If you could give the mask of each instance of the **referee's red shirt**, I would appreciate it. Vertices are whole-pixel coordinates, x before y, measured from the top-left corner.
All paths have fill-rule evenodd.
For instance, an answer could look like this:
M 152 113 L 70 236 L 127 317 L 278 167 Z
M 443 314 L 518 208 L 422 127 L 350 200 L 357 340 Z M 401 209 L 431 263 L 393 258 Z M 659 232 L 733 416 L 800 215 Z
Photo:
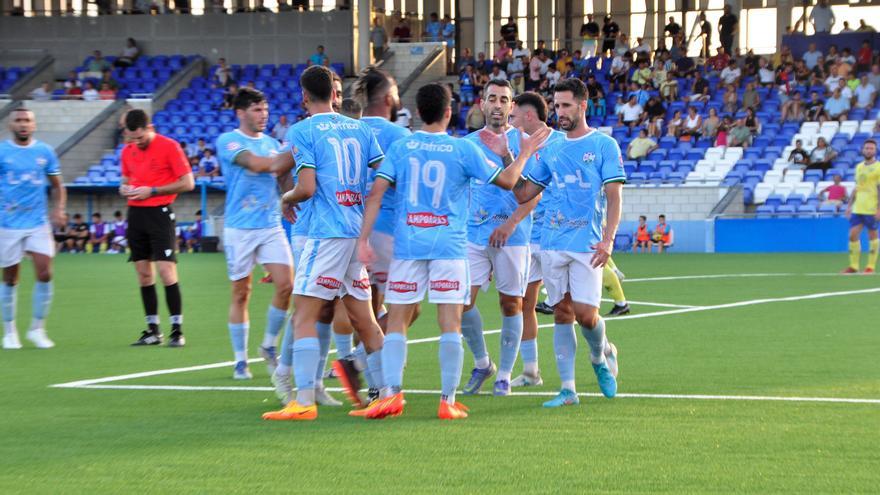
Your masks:
M 160 134 L 156 133 L 147 148 L 143 150 L 133 143 L 126 145 L 123 149 L 121 156 L 122 165 L 121 169 L 123 177 L 128 177 L 130 185 L 134 187 L 146 186 L 151 187 L 159 187 L 175 182 L 181 177 L 191 172 L 191 168 L 183 151 L 177 142 Z M 176 199 L 176 194 L 152 196 L 144 200 L 128 200 L 128 206 L 158 206 L 170 204 Z

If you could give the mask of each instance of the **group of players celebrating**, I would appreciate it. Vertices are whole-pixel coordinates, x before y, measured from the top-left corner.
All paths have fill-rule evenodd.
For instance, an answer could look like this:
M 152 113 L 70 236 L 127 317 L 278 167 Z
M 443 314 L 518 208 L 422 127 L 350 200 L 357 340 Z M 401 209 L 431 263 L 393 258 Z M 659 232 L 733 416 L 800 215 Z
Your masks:
M 441 392 L 439 419 L 467 418 L 467 407 L 456 400 L 464 359 L 463 339 L 473 354 L 476 365 L 461 393 L 474 395 L 495 375 L 494 395 L 509 395 L 511 387 L 542 384 L 537 364 L 537 321 L 534 311 L 543 279 L 555 317 L 554 348 L 563 387 L 545 408 L 578 404 L 574 374 L 577 343 L 575 321 L 586 340 L 600 389 L 607 398 L 616 396 L 617 350 L 606 338 L 604 321 L 599 314 L 603 269 L 609 258 L 620 217 L 622 184 L 625 179 L 620 150 L 615 140 L 585 125 L 586 87 L 579 80 L 568 80 L 556 86 L 555 105 L 562 133 L 546 127 L 547 105 L 538 94 L 525 93 L 514 98 L 509 82 L 492 80 L 485 88 L 483 109 L 487 116 L 487 127 L 460 140 L 445 133 L 452 115 L 450 91 L 440 83 L 420 87 L 415 101 L 424 127 L 414 134 L 392 123 L 400 102 L 392 76 L 369 67 L 353 86 L 364 112 L 358 119 L 337 113 L 341 99 L 340 88 L 327 68 L 311 67 L 302 74 L 303 101 L 310 117 L 290 127 L 283 145 L 262 134 L 268 122 L 268 102 L 259 91 L 243 89 L 233 102 L 240 127 L 217 138 L 217 149 L 227 186 L 224 242 L 233 295 L 228 324 L 236 360 L 234 378 L 251 378 L 247 363 L 248 301 L 254 264 L 262 264 L 276 286 L 260 351 L 269 366 L 276 392 L 286 407 L 262 415 L 267 420 L 312 420 L 318 416 L 317 405 L 339 405 L 323 386 L 324 370 L 332 338 L 339 357 L 331 366 L 355 408 L 350 415 L 376 419 L 400 415 L 405 407 L 403 376 L 407 358 L 407 330 L 418 316 L 423 297 L 437 306 Z M 502 317 L 500 357 L 497 366 L 488 355 L 476 297 L 495 280 Z M 289 293 L 295 308 L 277 353 L 275 343 L 285 323 Z M 525 365 L 523 374 L 513 380 L 511 374 L 521 348 Z M 281 214 L 294 224 L 289 245 L 281 225 Z M 361 397 L 362 378 L 369 393 Z

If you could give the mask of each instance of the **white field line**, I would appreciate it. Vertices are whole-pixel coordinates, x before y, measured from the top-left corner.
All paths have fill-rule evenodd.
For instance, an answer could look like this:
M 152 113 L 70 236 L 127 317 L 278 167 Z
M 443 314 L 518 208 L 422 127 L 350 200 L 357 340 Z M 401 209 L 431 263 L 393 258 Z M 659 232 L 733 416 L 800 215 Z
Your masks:
M 234 365 L 232 361 L 136 373 L 50 385 L 53 388 L 95 388 L 114 389 L 195 390 L 272 390 L 267 387 L 203 387 L 148 385 L 101 385 L 107 383 L 132 379 L 226 367 Z M 805 295 L 776 298 L 757 299 L 724 304 L 676 309 L 665 311 L 616 317 L 613 320 L 635 319 L 741 307 L 778 302 L 787 302 L 880 292 L 879 288 L 809 294 Z M 761 396 L 734 396 L 655 394 L 620 394 L 618 397 L 715 399 L 720 400 L 759 400 L 833 402 L 880 403 L 880 399 L 789 398 L 783 397 L 765 398 Z M 440 340 L 439 336 L 410 340 L 408 344 L 426 343 Z M 500 333 L 500 329 L 485 331 L 484 334 Z M 249 362 L 260 362 L 261 358 L 249 359 Z M 552 327 L 552 324 L 543 324 L 540 328 Z M 517 392 L 512 395 L 530 394 L 526 392 Z M 414 390 L 409 393 L 420 393 Z M 422 393 L 435 393 L 425 391 Z M 542 394 L 537 392 L 531 394 Z
M 671 394 L 633 393 L 620 393 L 615 398 L 628 399 L 675 399 L 698 400 L 737 401 L 767 401 L 790 402 L 836 403 L 869 404 L 880 404 L 880 399 L 809 397 L 736 395 Z M 163 385 L 107 385 L 98 384 L 82 386 L 76 388 L 126 390 L 189 391 L 227 391 L 250 392 L 274 392 L 273 387 L 245 386 L 185 386 Z M 511 392 L 510 396 L 531 397 L 554 397 L 558 392 L 548 391 L 535 391 L 533 392 Z M 406 389 L 405 394 L 422 395 L 439 395 L 442 391 L 436 390 Z M 598 393 L 578 393 L 582 397 L 604 397 Z M 326 388 L 332 392 L 342 392 L 342 388 Z
M 809 276 L 812 277 L 838 276 L 849 277 L 858 275 L 843 274 L 831 272 L 809 273 L 792 273 L 780 272 L 778 273 L 750 273 L 728 274 L 695 275 L 667 276 L 643 278 L 626 278 L 621 282 L 643 282 L 666 281 L 688 280 L 709 279 L 742 278 L 779 277 Z
M 684 305 L 663 303 L 649 302 L 628 300 L 627 301 L 628 304 L 637 305 L 652 306 L 656 307 L 679 308 L 694 308 L 699 306 L 689 305 Z M 603 297 L 602 301 L 607 302 L 614 302 L 614 299 L 604 298 Z

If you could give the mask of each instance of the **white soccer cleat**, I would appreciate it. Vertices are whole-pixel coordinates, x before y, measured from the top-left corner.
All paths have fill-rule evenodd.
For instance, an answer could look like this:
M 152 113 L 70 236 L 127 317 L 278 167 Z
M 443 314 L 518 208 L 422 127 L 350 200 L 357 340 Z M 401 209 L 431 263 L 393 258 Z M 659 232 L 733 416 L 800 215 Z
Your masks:
M 3 338 L 3 349 L 10 350 L 21 349 L 22 347 L 19 337 L 17 332 L 12 332 L 10 333 L 6 333 Z
M 278 398 L 282 405 L 287 406 L 293 399 L 293 387 L 290 374 L 279 374 L 276 368 L 276 372 L 271 375 L 271 381 L 274 387 L 276 397 Z
M 510 382 L 510 386 L 513 388 L 535 386 L 539 386 L 544 384 L 539 371 L 536 375 L 531 375 L 524 373 L 520 375 L 515 378 Z
M 320 387 L 315 389 L 315 400 L 317 404 L 324 406 L 338 407 L 342 406 L 342 402 L 336 399 L 329 394 L 324 387 Z
M 32 342 L 37 348 L 42 349 L 46 349 L 53 348 L 55 345 L 53 341 L 47 337 L 45 329 L 39 328 L 29 330 L 26 334 L 26 338 Z
M 618 352 L 616 346 L 612 343 L 608 342 L 608 345 L 606 346 L 605 353 L 606 360 L 608 367 L 615 379 L 618 377 L 619 368 L 618 357 Z

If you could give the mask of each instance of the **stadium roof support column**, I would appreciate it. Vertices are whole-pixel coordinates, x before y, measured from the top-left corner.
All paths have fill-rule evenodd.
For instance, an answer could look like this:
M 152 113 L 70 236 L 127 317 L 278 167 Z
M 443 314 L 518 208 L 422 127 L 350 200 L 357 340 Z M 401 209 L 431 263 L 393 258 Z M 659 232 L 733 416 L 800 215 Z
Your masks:
M 793 25 L 799 19 L 792 19 L 792 9 L 795 5 L 795 0 L 777 0 L 777 6 L 776 19 L 777 25 L 776 34 L 777 32 L 776 44 L 777 48 L 782 46 L 782 37 L 786 32 L 786 28 Z M 741 31 L 743 30 L 741 26 Z
M 490 16 L 492 0 L 474 0 L 474 7 L 473 21 L 474 27 L 474 54 L 482 51 L 486 51 L 488 46 L 487 58 L 491 58 L 490 34 L 491 21 Z
M 370 36 L 369 32 L 371 28 L 371 0 L 357 0 L 357 5 L 356 18 L 357 26 L 355 40 L 356 45 L 354 51 L 357 57 L 355 61 L 355 67 L 358 72 L 371 64 Z

